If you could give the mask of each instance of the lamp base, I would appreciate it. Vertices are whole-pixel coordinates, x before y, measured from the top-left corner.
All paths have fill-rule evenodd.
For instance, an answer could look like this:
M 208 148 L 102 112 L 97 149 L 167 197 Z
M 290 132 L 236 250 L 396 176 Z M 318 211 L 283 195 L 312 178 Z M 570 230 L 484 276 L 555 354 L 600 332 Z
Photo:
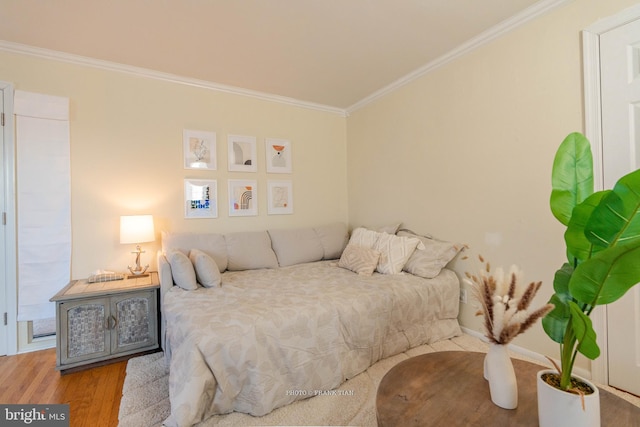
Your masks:
M 136 255 L 135 264 L 136 262 L 135 268 L 130 266 L 127 267 L 131 274 L 127 278 L 141 277 L 145 277 L 150 275 L 145 273 L 149 267 L 148 263 L 143 269 L 140 264 L 140 257 L 141 253 L 145 253 L 145 251 L 142 251 L 140 246 L 138 244 L 136 247 L 136 251 L 131 252 Z
M 127 267 L 129 271 L 130 272 L 129 277 L 145 277 L 150 275 L 147 273 L 146 272 L 149 267 L 148 263 L 144 268 L 144 270 L 138 263 L 135 268 L 134 268 L 130 266 Z
M 146 277 L 150 276 L 150 274 L 148 273 L 142 273 L 140 274 L 127 274 L 126 278 L 128 279 L 132 279 Z

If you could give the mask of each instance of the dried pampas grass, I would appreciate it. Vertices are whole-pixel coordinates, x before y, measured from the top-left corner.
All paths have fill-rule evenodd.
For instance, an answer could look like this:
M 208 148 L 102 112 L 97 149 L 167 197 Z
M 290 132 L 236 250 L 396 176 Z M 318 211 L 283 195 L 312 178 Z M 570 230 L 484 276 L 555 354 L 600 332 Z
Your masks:
M 541 286 L 542 282 L 532 282 L 523 289 L 519 288 L 522 281 L 522 271 L 514 264 L 506 275 L 502 268 L 497 268 L 492 274 L 490 264 L 480 255 L 479 260 L 483 265 L 478 274 L 466 273 L 475 299 L 480 303 L 481 309 L 475 314 L 484 316 L 485 334 L 491 343 L 502 344 L 507 344 L 517 336 L 531 327 L 536 321 L 544 316 L 554 308 L 554 304 L 547 304 L 535 310 L 531 310 L 530 306 L 537 292 Z

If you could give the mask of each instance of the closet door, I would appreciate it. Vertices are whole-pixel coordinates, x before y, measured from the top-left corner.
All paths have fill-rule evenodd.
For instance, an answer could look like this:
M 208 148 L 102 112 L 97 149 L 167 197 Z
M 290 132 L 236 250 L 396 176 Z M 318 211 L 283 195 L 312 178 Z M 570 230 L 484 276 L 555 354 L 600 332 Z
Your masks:
M 602 169 L 605 189 L 610 189 L 621 176 L 640 168 L 640 20 L 636 20 L 600 35 L 601 86 L 602 108 L 602 134 L 603 138 Z M 636 285 L 623 298 L 607 306 L 608 366 L 610 385 L 640 395 L 640 285 Z

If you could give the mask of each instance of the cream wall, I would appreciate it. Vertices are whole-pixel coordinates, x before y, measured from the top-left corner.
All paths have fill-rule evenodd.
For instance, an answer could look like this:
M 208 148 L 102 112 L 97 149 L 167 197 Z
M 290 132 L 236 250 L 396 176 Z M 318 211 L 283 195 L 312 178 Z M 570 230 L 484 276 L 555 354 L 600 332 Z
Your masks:
M 155 264 L 155 252 L 159 247 L 160 230 L 181 231 L 222 232 L 319 225 L 336 221 L 347 222 L 346 161 L 346 119 L 341 115 L 122 73 L 15 54 L 0 53 L 0 80 L 13 83 L 15 89 L 68 97 L 71 105 L 71 179 L 73 248 L 72 253 L 72 278 L 85 277 L 96 269 L 124 270 L 135 258 L 129 253 L 135 245 L 119 245 L 119 215 L 149 213 L 154 215 L 158 241 L 144 245 L 143 263 Z M 183 219 L 183 182 L 184 178 L 217 179 L 219 215 L 216 219 Z M 217 132 L 218 171 L 187 170 L 183 168 L 182 137 L 183 128 Z M 254 217 L 228 217 L 227 201 L 227 179 L 258 179 L 259 215 Z M 258 173 L 244 173 L 227 171 L 227 134 L 257 136 Z M 292 146 L 293 174 L 267 174 L 264 159 L 264 137 L 290 139 Z M 267 179 L 292 179 L 295 211 L 292 215 L 267 215 Z
M 551 294 L 553 272 L 564 260 L 563 229 L 549 213 L 550 169 L 556 147 L 568 132 L 583 129 L 582 79 L 580 31 L 598 20 L 636 3 L 630 0 L 576 0 L 444 66 L 353 113 L 349 117 L 168 82 L 50 60 L 0 52 L 0 80 L 14 83 L 16 89 L 69 97 L 71 101 L 72 222 L 73 230 L 72 277 L 84 277 L 97 268 L 120 270 L 133 261 L 132 246 L 118 244 L 118 217 L 124 214 L 153 213 L 158 230 L 221 232 L 310 225 L 347 220 L 351 226 L 365 225 L 376 226 L 401 221 L 406 228 L 470 245 L 469 260 L 459 260 L 453 266 L 459 274 L 476 268 L 475 255 L 482 254 L 494 265 L 519 264 L 529 281 L 543 280 L 544 286 L 535 304 L 543 304 Z M 289 138 L 293 145 L 294 215 L 266 216 L 266 179 L 288 179 L 287 175 L 266 175 L 264 160 L 264 137 Z M 184 220 L 182 211 L 184 177 L 218 179 L 219 219 Z M 217 131 L 218 171 L 195 171 L 182 168 L 182 129 Z M 231 219 L 226 212 L 227 178 L 255 178 L 259 181 L 259 216 Z M 258 136 L 258 174 L 232 173 L 226 171 L 227 133 Z M 556 356 L 557 348 L 538 326 L 515 340 L 516 344 L 540 353 Z M 462 305 L 460 319 L 464 327 L 481 330 L 472 305 Z M 144 245 L 143 262 L 153 264 L 158 242 Z
M 405 227 L 469 245 L 468 260 L 458 259 L 454 266 L 460 275 L 478 268 L 477 255 L 481 254 L 495 266 L 517 264 L 523 269 L 527 281 L 543 281 L 543 287 L 534 304 L 544 304 L 551 294 L 554 271 L 564 262 L 563 227 L 552 217 L 548 205 L 551 167 L 556 148 L 568 132 L 583 131 L 583 108 L 581 42 L 580 32 L 601 18 L 613 15 L 637 2 L 627 0 L 577 0 L 517 29 L 351 114 L 348 120 L 348 165 L 349 215 L 351 224 L 382 224 L 402 220 Z M 534 328 L 513 342 L 532 351 L 558 357 L 558 346 L 546 337 L 539 323 Z M 461 305 L 460 321 L 464 326 L 481 332 L 479 319 L 471 302 Z M 588 369 L 587 360 L 580 360 L 579 365 Z

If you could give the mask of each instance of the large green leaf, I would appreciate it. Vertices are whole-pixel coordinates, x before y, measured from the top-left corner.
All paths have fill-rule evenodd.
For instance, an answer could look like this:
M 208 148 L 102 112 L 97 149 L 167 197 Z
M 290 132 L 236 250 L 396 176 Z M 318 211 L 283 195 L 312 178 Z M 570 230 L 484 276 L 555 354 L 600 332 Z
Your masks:
M 543 328 L 549 337 L 555 342 L 562 343 L 564 338 L 565 331 L 570 318 L 570 313 L 568 304 L 572 299 L 569 290 L 569 281 L 574 268 L 570 265 L 566 263 L 555 273 L 554 284 L 555 293 L 548 302 L 554 305 L 554 309 L 544 317 L 541 321 Z
M 552 174 L 552 190 L 550 204 L 553 215 L 564 225 L 568 225 L 574 207 L 580 203 L 593 193 L 593 160 L 589 141 L 581 133 L 570 133 L 561 144 L 554 159 Z
M 640 245 L 636 244 L 622 244 L 602 250 L 589 259 L 577 266 L 569 282 L 569 290 L 572 296 L 580 301 L 586 302 L 591 305 L 609 304 L 615 301 L 625 294 L 631 287 L 640 282 Z
M 585 227 L 585 232 L 590 242 L 597 246 L 607 247 L 622 243 L 640 242 L 640 217 L 638 213 L 640 209 L 640 169 L 626 175 L 619 180 L 614 187 L 594 210 Z
M 596 334 L 592 326 L 591 320 L 581 309 L 575 302 L 569 302 L 569 306 L 571 314 L 571 324 L 576 336 L 578 343 L 578 351 L 588 358 L 592 360 L 596 359 L 601 353 L 596 341 Z
M 587 237 L 585 233 L 585 228 L 594 210 L 599 204 L 603 198 L 611 190 L 597 192 L 591 195 L 581 203 L 574 208 L 573 213 L 564 236 L 567 248 L 568 257 L 571 262 L 571 257 L 575 257 L 581 262 L 591 257 L 594 250 L 594 245 Z
M 562 343 L 564 338 L 566 328 L 570 318 L 570 313 L 568 304 L 560 299 L 555 293 L 548 301 L 556 307 L 544 317 L 543 317 L 541 321 L 543 328 L 547 335 L 554 341 L 558 343 Z

